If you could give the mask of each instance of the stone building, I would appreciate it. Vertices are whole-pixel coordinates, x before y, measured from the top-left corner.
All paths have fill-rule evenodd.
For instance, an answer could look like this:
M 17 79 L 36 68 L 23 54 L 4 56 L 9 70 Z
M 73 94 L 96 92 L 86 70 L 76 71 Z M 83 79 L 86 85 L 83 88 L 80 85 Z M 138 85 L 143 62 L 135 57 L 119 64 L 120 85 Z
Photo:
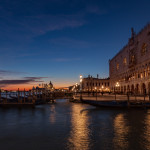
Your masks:
M 36 88 L 33 86 L 32 90 L 41 89 L 41 90 L 44 89 L 42 90 L 54 91 L 55 89 L 51 81 L 50 81 L 48 85 L 47 83 L 45 84 L 42 83 L 42 86 L 40 83 L 39 86 L 36 87 Z
M 108 92 L 110 91 L 109 84 L 109 78 L 101 79 L 100 79 L 97 74 L 97 78 L 95 78 L 89 75 L 88 77 L 82 79 L 82 91 L 88 91 L 86 92 L 97 91 L 99 92 L 100 91 Z
M 150 24 L 149 24 L 143 28 L 138 34 L 135 33 L 133 29 L 132 28 L 132 33 L 131 37 L 128 42 L 128 44 L 113 57 L 109 62 L 110 83 L 111 92 L 112 91 L 116 91 L 124 93 L 130 92 L 136 94 L 149 94 L 150 92 Z

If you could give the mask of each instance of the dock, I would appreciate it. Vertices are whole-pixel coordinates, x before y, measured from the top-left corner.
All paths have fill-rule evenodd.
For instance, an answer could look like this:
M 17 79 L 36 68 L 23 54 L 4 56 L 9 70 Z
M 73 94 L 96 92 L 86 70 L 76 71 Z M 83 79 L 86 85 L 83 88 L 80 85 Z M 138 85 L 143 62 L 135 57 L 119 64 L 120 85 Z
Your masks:
M 144 96 L 122 95 L 111 95 L 107 94 L 105 95 L 94 96 L 80 95 L 75 95 L 73 100 L 71 101 L 74 102 L 80 102 L 96 106 L 101 107 L 118 108 L 150 108 L 150 103 L 149 96 Z
M 58 92 L 52 92 L 48 90 L 38 90 L 38 89 L 26 91 L 20 91 L 19 88 L 17 92 L 12 92 L 8 91 L 2 92 L 0 90 L 0 107 L 35 107 L 33 106 L 43 104 L 50 103 L 54 103 L 56 99 L 63 99 L 61 98 L 70 99 L 68 98 L 72 97 L 72 93 Z

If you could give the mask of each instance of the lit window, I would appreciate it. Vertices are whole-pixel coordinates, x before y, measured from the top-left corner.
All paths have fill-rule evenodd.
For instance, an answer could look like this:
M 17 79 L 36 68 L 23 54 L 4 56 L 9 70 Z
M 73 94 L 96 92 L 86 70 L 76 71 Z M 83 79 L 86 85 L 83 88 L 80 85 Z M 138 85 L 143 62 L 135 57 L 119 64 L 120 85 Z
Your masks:
M 118 71 L 119 69 L 119 65 L 118 63 L 116 67 L 117 69 Z
M 141 51 L 141 54 L 142 56 L 146 54 L 147 50 L 147 44 L 145 43 L 143 43 Z
M 127 63 L 127 59 L 125 57 L 123 60 L 123 64 L 126 65 Z
M 133 54 L 131 57 L 131 62 L 134 62 L 135 60 L 135 56 Z

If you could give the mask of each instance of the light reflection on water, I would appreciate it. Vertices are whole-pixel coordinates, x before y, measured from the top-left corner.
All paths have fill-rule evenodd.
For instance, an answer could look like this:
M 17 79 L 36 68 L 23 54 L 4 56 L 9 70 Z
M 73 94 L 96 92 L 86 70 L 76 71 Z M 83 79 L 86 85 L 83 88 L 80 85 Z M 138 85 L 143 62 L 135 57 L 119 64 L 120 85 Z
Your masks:
M 20 150 L 34 150 L 32 149 L 40 150 L 42 149 L 61 150 L 102 150 L 150 150 L 150 110 L 143 109 L 139 110 L 133 109 L 128 110 L 114 109 L 107 109 L 97 108 L 93 106 L 82 104 L 69 103 L 68 101 L 64 100 L 57 100 L 56 104 L 44 105 L 39 105 L 34 109 L 30 108 L 28 109 L 4 109 L 0 108 L 0 150 L 13 150 L 11 149 Z
M 51 124 L 54 124 L 56 120 L 56 114 L 55 105 L 53 105 L 50 107 L 50 111 L 49 118 Z
M 91 147 L 89 147 L 90 145 L 90 136 L 89 138 L 90 130 L 88 129 L 89 123 L 88 116 L 86 111 L 82 113 L 79 111 L 83 109 L 83 106 L 79 105 L 74 105 L 72 106 L 71 121 L 71 127 L 70 136 L 68 140 L 69 140 L 68 147 L 71 149 L 81 150 L 80 149 L 87 150 Z
M 147 114 L 144 121 L 145 125 L 144 130 L 144 136 L 143 134 L 144 138 L 143 143 L 142 142 L 143 146 L 144 144 L 145 150 L 150 150 L 150 109 L 147 113 Z
M 130 129 L 128 128 L 130 128 L 127 124 L 127 120 L 125 119 L 124 114 L 118 114 L 114 119 L 114 141 L 113 139 L 115 149 L 119 149 L 123 150 L 124 149 L 128 149 L 128 143 L 129 145 L 128 141 L 127 137 L 128 137 Z

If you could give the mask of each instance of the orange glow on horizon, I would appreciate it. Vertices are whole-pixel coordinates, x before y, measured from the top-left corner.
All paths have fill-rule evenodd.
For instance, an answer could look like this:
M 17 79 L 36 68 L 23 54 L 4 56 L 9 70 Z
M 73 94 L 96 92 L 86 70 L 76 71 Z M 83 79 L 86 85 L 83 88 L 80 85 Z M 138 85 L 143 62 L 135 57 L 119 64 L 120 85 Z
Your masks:
M 33 88 L 33 85 L 35 87 L 40 85 L 36 84 L 37 85 L 32 84 L 34 85 L 30 84 L 31 85 L 27 84 L 23 84 L 19 85 L 17 84 L 15 85 L 9 85 L 1 88 L 1 89 L 10 91 L 14 91 L 18 90 L 19 87 L 19 90 L 24 90 L 25 89 L 27 91 Z M 67 88 L 72 85 L 74 84 L 67 84 L 61 83 L 63 84 L 57 84 L 55 85 L 54 83 L 54 86 L 56 89 Z

